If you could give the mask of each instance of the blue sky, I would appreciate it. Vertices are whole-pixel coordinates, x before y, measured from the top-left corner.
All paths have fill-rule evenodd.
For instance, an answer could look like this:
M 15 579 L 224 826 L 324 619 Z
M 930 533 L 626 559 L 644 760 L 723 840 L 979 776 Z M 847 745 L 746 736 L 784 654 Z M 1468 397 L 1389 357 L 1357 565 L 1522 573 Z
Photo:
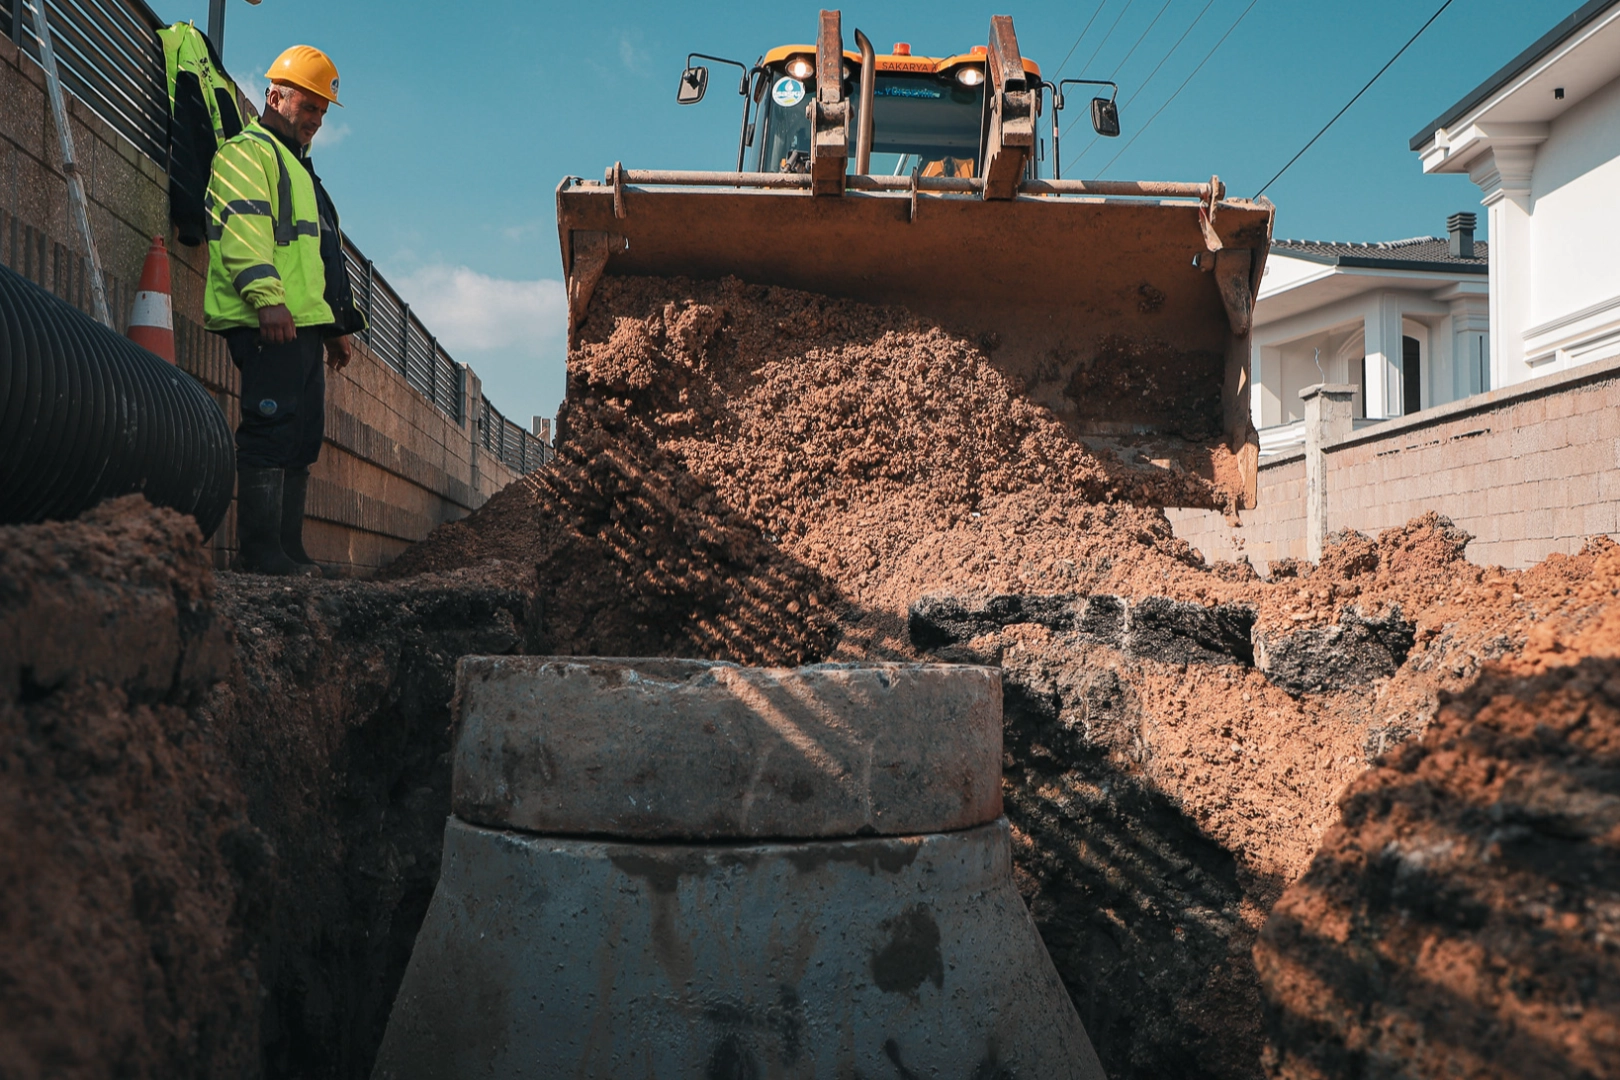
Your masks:
M 813 40 L 818 4 L 543 3 L 494 0 L 480 4 L 333 0 L 230 1 L 224 59 L 231 72 L 251 87 L 284 46 L 302 41 L 326 49 L 341 69 L 344 109 L 333 109 L 316 147 L 318 166 L 342 212 L 346 231 L 408 299 L 456 358 L 473 365 L 495 405 L 520 422 L 554 412 L 564 386 L 563 310 L 553 191 L 564 175 L 598 176 L 617 159 L 630 167 L 729 168 L 734 162 L 740 106 L 732 78 L 717 66 L 707 99 L 695 107 L 677 107 L 673 95 L 686 53 L 699 51 L 751 61 L 772 45 Z M 939 3 L 860 3 L 843 7 L 846 40 L 858 26 L 880 47 L 906 40 L 922 55 L 962 51 L 985 40 L 990 13 L 1013 14 L 1023 54 L 1039 61 L 1048 77 L 1073 47 L 1063 76 L 1118 77 L 1124 136 L 1075 159 L 1091 137 L 1083 119 L 1065 142 L 1066 176 L 1094 176 L 1163 104 L 1171 102 L 1103 175 L 1115 178 L 1198 180 L 1218 173 L 1235 194 L 1252 195 L 1426 20 L 1440 2 L 1259 0 L 1191 82 L 1169 99 L 1251 0 L 1046 0 Z M 1441 234 L 1449 212 L 1479 209 L 1477 189 L 1461 176 L 1424 176 L 1407 144 L 1411 135 L 1576 8 L 1577 0 L 1458 0 L 1340 122 L 1266 194 L 1277 203 L 1279 237 L 1368 241 Z M 163 18 L 206 22 L 208 0 L 148 0 Z

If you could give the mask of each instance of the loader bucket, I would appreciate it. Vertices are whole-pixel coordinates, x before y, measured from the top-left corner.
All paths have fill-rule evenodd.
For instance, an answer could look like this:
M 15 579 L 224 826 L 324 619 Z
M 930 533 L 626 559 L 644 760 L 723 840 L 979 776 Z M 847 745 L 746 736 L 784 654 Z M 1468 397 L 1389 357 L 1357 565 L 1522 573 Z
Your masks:
M 1011 199 L 986 199 L 979 179 L 850 176 L 841 196 L 813 195 L 806 174 L 637 172 L 615 167 L 603 183 L 568 179 L 558 188 L 558 222 L 569 287 L 571 334 L 587 319 L 590 294 L 601 274 L 738 279 L 878 304 L 899 305 L 979 342 L 1000 369 L 1021 381 L 1029 398 L 1059 417 L 1077 438 L 1180 461 L 1229 491 L 1237 505 L 1252 506 L 1259 448 L 1249 417 L 1249 322 L 1269 242 L 1273 212 L 1270 202 L 1226 200 L 1220 183 L 1190 184 L 1023 180 Z

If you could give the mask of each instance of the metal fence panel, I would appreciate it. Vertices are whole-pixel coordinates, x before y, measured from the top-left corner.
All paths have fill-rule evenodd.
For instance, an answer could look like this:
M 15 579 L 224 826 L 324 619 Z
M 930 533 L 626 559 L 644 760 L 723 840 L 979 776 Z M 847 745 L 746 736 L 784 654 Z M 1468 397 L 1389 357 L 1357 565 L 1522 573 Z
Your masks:
M 154 31 L 160 23 L 144 4 L 131 4 L 124 0 L 45 0 L 57 54 L 58 67 L 64 87 L 147 156 L 160 164 L 167 164 L 168 104 L 161 47 Z M 38 62 L 40 53 L 29 0 L 3 0 L 8 8 L 0 22 L 26 55 Z
M 530 473 L 554 457 L 553 449 L 530 432 L 504 417 L 489 401 L 487 397 L 481 397 L 478 407 L 480 438 L 483 448 L 496 456 L 507 466 L 520 473 Z

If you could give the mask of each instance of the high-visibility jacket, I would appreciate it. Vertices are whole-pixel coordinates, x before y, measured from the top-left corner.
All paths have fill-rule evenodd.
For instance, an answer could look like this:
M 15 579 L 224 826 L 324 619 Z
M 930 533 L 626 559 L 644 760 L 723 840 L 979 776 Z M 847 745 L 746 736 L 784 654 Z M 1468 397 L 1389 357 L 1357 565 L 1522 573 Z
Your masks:
M 333 322 L 333 313 L 326 301 L 318 207 L 311 173 L 278 138 L 254 121 L 220 148 L 214 159 L 207 197 L 209 270 L 204 302 L 207 328 L 215 331 L 258 324 L 257 309 L 285 303 L 298 327 L 325 326 Z
M 208 39 L 190 23 L 176 23 L 157 31 L 162 46 L 171 116 L 169 131 L 170 169 L 170 214 L 180 242 L 192 247 L 204 241 L 207 223 L 204 200 L 212 159 L 219 146 L 242 131 L 244 125 L 236 85 L 224 71 Z

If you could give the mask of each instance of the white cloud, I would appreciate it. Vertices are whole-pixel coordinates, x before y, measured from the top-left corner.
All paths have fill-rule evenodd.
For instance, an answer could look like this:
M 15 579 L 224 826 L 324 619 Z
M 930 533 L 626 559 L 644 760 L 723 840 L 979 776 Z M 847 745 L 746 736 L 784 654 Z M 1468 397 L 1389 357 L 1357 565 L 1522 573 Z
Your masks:
M 501 232 L 508 240 L 516 242 L 525 240 L 532 235 L 536 235 L 549 228 L 552 222 L 539 220 L 502 227 Z
M 262 111 L 266 93 L 269 84 L 267 79 L 251 72 L 258 70 L 256 66 L 246 74 L 234 77 L 242 93 L 256 110 Z
M 339 122 L 324 124 L 317 134 L 311 146 L 311 151 L 329 151 L 334 149 L 342 143 L 351 133 L 352 129 L 346 123 Z
M 471 366 L 482 381 L 484 394 L 508 417 L 526 426 L 529 416 L 553 416 L 564 391 L 567 308 L 563 283 L 555 280 L 515 280 L 492 277 L 463 266 L 432 264 L 391 280 L 401 296 L 452 357 Z
M 567 310 L 564 283 L 553 279 L 515 280 L 492 277 L 463 266 L 429 265 L 395 281 L 398 291 L 412 304 L 412 308 L 451 353 L 508 349 L 537 355 L 554 344 L 566 330 Z
M 638 72 L 645 68 L 648 58 L 647 53 L 638 46 L 641 36 L 639 31 L 633 33 L 620 31 L 618 45 L 619 57 L 625 67 Z

